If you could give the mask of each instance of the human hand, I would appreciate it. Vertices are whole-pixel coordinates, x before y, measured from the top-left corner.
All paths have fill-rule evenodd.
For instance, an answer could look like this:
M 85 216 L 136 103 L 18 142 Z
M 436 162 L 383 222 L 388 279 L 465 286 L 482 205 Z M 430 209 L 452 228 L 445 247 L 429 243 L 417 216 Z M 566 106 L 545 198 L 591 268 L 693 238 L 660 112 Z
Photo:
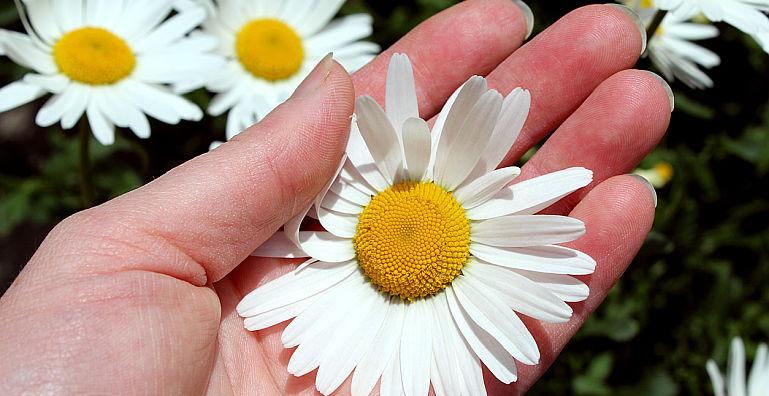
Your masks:
M 640 33 L 631 17 L 610 6 L 591 6 L 576 10 L 518 50 L 527 32 L 524 14 L 508 0 L 476 0 L 462 3 L 425 22 L 350 79 L 337 63 L 321 64 L 288 102 L 236 139 L 177 168 L 148 185 L 102 205 L 72 216 L 54 229 L 0 302 L 0 353 L 7 358 L 0 365 L 0 389 L 4 394 L 53 392 L 84 393 L 112 392 L 176 394 L 215 393 L 278 394 L 312 393 L 314 376 L 290 377 L 284 368 L 291 352 L 282 348 L 279 338 L 282 325 L 254 333 L 245 331 L 234 307 L 248 291 L 294 268 L 297 262 L 247 256 L 286 221 L 308 205 L 335 170 L 345 146 L 354 95 L 368 94 L 383 103 L 385 71 L 392 52 L 408 53 L 414 66 L 422 118 L 430 118 L 458 86 L 473 74 L 486 75 L 491 86 L 505 93 L 519 85 L 532 91 L 532 111 L 519 140 L 503 164 L 510 164 L 553 129 L 558 129 L 524 167 L 519 180 L 577 165 L 594 170 L 594 183 L 552 206 L 547 212 L 573 216 L 586 222 L 587 234 L 569 246 L 590 254 L 598 263 L 595 275 L 583 278 L 592 291 L 587 301 L 573 305 L 575 313 L 570 323 L 555 325 L 527 322 L 543 354 L 539 366 L 519 366 L 519 382 L 506 387 L 487 375 L 489 394 L 520 393 L 530 388 L 598 304 L 635 255 L 652 224 L 655 202 L 647 184 L 624 175 L 659 141 L 668 124 L 671 107 L 666 86 L 650 73 L 626 70 L 634 64 L 643 47 Z M 349 379 L 338 392 L 349 392 Z

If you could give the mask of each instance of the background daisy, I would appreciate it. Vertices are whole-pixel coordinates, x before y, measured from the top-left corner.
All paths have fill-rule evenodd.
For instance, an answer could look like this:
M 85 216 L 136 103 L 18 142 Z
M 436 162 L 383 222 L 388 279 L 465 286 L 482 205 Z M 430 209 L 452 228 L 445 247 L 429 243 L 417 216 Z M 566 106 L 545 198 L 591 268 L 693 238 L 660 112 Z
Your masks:
M 150 127 L 147 115 L 170 124 L 185 120 L 200 120 L 202 111 L 195 105 L 177 94 L 202 86 L 211 71 L 221 67 L 223 59 L 209 52 L 215 48 L 215 39 L 194 30 L 205 18 L 205 11 L 199 7 L 187 8 L 167 19 L 175 2 L 171 0 L 78 0 L 66 1 L 44 0 L 26 0 L 24 4 L 26 34 L 0 29 L 0 47 L 5 55 L 32 71 L 23 78 L 0 89 L 0 111 L 4 111 L 34 100 L 48 93 L 54 94 L 37 113 L 37 125 L 48 126 L 60 122 L 64 129 L 71 129 L 85 112 L 96 140 L 106 145 L 114 143 L 114 126 L 130 128 L 140 138 L 150 137 Z
M 744 344 L 741 338 L 736 337 L 732 339 L 729 354 L 727 371 L 725 377 L 721 374 L 714 360 L 708 360 L 706 367 L 712 383 L 715 396 L 765 396 L 769 391 L 769 350 L 766 344 L 762 343 L 758 347 L 750 373 L 746 382 L 746 360 Z
M 372 31 L 372 18 L 365 14 L 350 15 L 331 21 L 345 0 L 263 1 L 233 0 L 222 1 L 200 0 L 210 14 L 204 24 L 204 30 L 218 38 L 219 42 L 218 52 L 227 57 L 227 65 L 219 70 L 208 85 L 211 90 L 218 93 L 208 107 L 209 114 L 217 116 L 229 111 L 226 128 L 227 140 L 256 122 L 289 97 L 314 66 L 329 52 L 334 52 L 334 59 L 353 72 L 368 62 L 381 48 L 376 44 L 359 40 L 370 35 Z M 212 147 L 221 143 L 216 141 Z
M 554 323 L 568 322 L 573 312 L 568 304 L 588 297 L 589 287 L 571 275 L 592 274 L 596 264 L 587 254 L 557 245 L 579 238 L 585 231 L 583 222 L 566 216 L 533 215 L 570 193 L 590 183 L 593 172 L 576 167 L 511 184 L 521 171 L 515 167 L 496 169 L 518 135 L 526 119 L 531 101 L 529 92 L 518 88 L 505 97 L 488 87 L 483 77 L 473 77 L 448 101 L 432 129 L 419 116 L 411 64 L 406 56 L 393 55 L 386 82 L 386 112 L 371 97 L 358 97 L 345 161 L 336 177 L 314 203 L 315 214 L 327 232 L 299 231 L 304 214 L 288 222 L 284 230 L 253 254 L 311 258 L 296 271 L 258 288 L 243 298 L 237 309 L 249 330 L 262 329 L 293 318 L 281 337 L 285 348 L 297 347 L 288 364 L 288 372 L 299 377 L 317 369 L 316 387 L 322 394 L 332 393 L 353 370 L 352 394 L 367 396 L 381 376 L 380 392 L 384 395 L 427 395 L 431 383 L 437 394 L 485 394 L 481 363 L 502 383 L 517 381 L 516 361 L 530 365 L 539 363 L 538 346 L 519 315 Z

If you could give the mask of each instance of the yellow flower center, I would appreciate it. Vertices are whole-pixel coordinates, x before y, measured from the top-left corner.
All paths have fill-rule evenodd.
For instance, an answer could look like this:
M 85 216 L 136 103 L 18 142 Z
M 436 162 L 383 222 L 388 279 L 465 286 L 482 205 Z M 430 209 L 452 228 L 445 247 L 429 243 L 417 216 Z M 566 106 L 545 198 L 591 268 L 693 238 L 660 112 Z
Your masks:
M 654 170 L 657 173 L 664 183 L 667 183 L 673 178 L 674 172 L 673 166 L 670 163 L 663 161 L 656 163 Z
M 373 197 L 360 216 L 353 242 L 359 265 L 370 280 L 383 291 L 408 301 L 433 295 L 445 288 L 458 276 L 469 257 L 470 235 L 470 224 L 462 207 L 450 193 L 433 183 L 401 182 Z
M 301 67 L 304 57 L 304 51 L 302 41 L 298 34 L 291 28 L 281 21 L 274 19 L 256 19 L 245 25 L 237 35 L 235 46 L 237 56 L 244 68 L 257 77 L 271 81 L 283 80 L 295 74 Z
M 136 64 L 136 58 L 131 49 L 123 39 L 103 28 L 87 27 L 71 31 L 62 36 L 53 47 L 53 57 L 60 71 L 72 80 L 93 85 L 113 84 L 130 75 Z

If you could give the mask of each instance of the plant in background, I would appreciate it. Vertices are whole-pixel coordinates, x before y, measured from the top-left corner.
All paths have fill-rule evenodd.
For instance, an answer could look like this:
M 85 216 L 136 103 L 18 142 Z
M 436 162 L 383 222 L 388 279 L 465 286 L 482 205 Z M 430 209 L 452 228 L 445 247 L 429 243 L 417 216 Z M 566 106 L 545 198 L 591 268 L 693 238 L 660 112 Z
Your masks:
M 769 394 L 769 351 L 766 344 L 762 343 L 758 347 L 749 376 L 746 382 L 746 360 L 744 344 L 741 338 L 736 337 L 731 340 L 726 376 L 722 375 L 715 361 L 711 359 L 707 363 L 706 368 L 711 380 L 715 396 L 764 396 Z
M 203 25 L 205 31 L 217 37 L 219 41 L 218 52 L 227 57 L 227 65 L 219 70 L 208 84 L 211 90 L 218 93 L 207 108 L 210 115 L 217 116 L 229 111 L 225 133 L 227 140 L 258 121 L 278 105 L 286 100 L 317 63 L 328 53 L 333 52 L 335 59 L 352 72 L 369 62 L 380 49 L 376 43 L 357 41 L 372 34 L 372 17 L 366 14 L 350 15 L 331 21 L 345 0 L 279 1 L 258 1 L 236 0 L 226 1 L 198 0 L 205 6 L 209 15 Z M 213 142 L 211 148 L 218 146 L 222 142 Z

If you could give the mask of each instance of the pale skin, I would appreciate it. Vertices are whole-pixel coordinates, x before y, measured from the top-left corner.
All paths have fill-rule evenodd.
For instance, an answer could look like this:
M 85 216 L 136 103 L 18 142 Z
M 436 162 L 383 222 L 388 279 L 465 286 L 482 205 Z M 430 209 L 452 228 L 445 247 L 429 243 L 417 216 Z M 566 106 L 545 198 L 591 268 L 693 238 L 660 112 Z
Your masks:
M 287 375 L 286 366 L 291 350 L 283 350 L 279 338 L 285 324 L 257 332 L 247 332 L 233 308 L 246 293 L 295 267 L 298 261 L 248 257 L 250 253 L 306 205 L 332 175 L 344 150 L 355 95 L 369 94 L 383 104 L 386 67 L 392 52 L 408 53 L 414 66 L 422 118 L 432 118 L 455 89 L 473 74 L 487 76 L 490 86 L 505 94 L 519 85 L 532 91 L 532 111 L 519 140 L 502 165 L 513 164 L 532 145 L 556 130 L 525 166 L 520 180 L 571 166 L 584 166 L 596 172 L 594 182 L 546 210 L 551 213 L 567 214 L 585 221 L 587 234 L 569 245 L 590 254 L 598 263 L 595 274 L 583 278 L 592 291 L 586 302 L 572 305 L 576 313 L 569 323 L 552 325 L 527 320 L 543 355 L 539 366 L 519 366 L 519 382 L 505 386 L 485 372 L 489 394 L 521 394 L 535 383 L 629 265 L 653 224 L 655 196 L 641 180 L 625 175 L 659 142 L 667 127 L 672 109 L 665 88 L 652 74 L 631 69 L 641 53 L 642 37 L 631 17 L 612 7 L 599 5 L 576 9 L 523 46 L 526 28 L 522 12 L 508 0 L 469 0 L 427 20 L 351 78 L 333 61 L 319 65 L 294 96 L 262 121 L 220 148 L 191 160 L 141 188 L 64 220 L 48 236 L 0 302 L 0 394 L 40 393 L 203 394 L 314 394 L 314 373 L 298 378 Z M 350 378 L 336 392 L 349 395 Z

